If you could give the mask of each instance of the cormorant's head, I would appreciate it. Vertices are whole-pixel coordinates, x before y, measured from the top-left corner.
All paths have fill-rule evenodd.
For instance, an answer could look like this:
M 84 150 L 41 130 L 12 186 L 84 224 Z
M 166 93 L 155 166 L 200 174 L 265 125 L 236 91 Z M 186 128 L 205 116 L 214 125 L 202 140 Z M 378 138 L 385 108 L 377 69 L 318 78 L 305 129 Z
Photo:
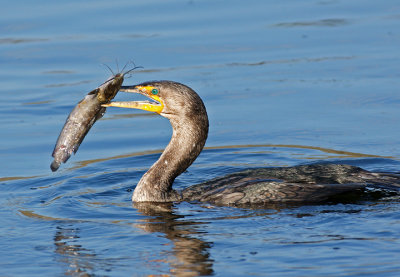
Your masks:
M 102 106 L 111 107 L 109 106 L 118 107 L 140 109 L 157 113 L 169 119 L 189 117 L 189 118 L 201 115 L 206 115 L 206 109 L 201 99 L 197 94 L 197 93 L 187 86 L 173 81 L 151 81 L 132 86 L 122 86 L 120 90 L 121 91 L 141 94 L 151 99 L 151 101 L 138 101 L 116 102 L 112 102 Z

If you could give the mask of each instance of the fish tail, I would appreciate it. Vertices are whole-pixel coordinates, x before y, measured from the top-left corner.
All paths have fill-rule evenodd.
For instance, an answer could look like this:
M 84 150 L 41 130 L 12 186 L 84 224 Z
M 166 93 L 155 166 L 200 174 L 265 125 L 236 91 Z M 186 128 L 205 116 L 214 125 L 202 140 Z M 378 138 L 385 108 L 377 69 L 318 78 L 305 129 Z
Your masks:
M 51 164 L 50 167 L 52 171 L 53 172 L 57 171 L 60 166 L 61 163 L 54 160 Z

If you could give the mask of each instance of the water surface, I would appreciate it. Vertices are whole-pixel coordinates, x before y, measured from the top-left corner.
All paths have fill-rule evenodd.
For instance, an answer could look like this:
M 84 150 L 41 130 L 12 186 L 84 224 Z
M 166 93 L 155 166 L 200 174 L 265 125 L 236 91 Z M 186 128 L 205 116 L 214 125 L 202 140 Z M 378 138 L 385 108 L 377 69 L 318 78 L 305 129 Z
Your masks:
M 146 170 L 158 157 L 170 138 L 171 130 L 168 120 L 141 111 L 112 109 L 91 130 L 77 153 L 56 173 L 50 172 L 51 155 L 56 139 L 69 112 L 85 94 L 102 83 L 111 74 L 103 63 L 116 70 L 131 61 L 144 67 L 125 81 L 125 85 L 156 79 L 168 79 L 184 83 L 195 89 L 204 100 L 210 119 L 210 132 L 206 147 L 198 159 L 174 184 L 178 189 L 246 168 L 265 166 L 289 166 L 320 161 L 353 164 L 372 171 L 400 172 L 400 149 L 398 120 L 400 116 L 399 76 L 400 52 L 400 5 L 395 1 L 376 2 L 372 1 L 122 1 L 18 2 L 3 4 L 0 22 L 0 90 L 3 100 L 0 110 L 0 194 L 0 252 L 1 276 L 50 276 L 71 275 L 118 276 L 168 275 L 265 276 L 398 276 L 400 272 L 400 206 L 399 197 L 295 207 L 272 206 L 256 209 L 212 206 L 208 204 L 185 203 L 159 206 L 132 205 L 130 198 L 135 185 Z M 120 93 L 117 100 L 131 100 L 133 96 Z

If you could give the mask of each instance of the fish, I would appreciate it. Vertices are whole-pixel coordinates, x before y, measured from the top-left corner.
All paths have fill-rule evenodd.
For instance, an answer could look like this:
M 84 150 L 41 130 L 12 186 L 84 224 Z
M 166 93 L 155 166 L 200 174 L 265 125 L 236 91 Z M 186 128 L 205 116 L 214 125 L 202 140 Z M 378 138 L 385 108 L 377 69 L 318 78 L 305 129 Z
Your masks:
M 50 167 L 53 172 L 57 171 L 61 164 L 67 162 L 71 155 L 76 153 L 80 145 L 95 122 L 105 114 L 107 108 L 102 106 L 104 104 L 108 104 L 116 95 L 120 89 L 124 80 L 124 76 L 138 67 L 136 67 L 126 72 L 114 74 L 101 85 L 87 94 L 74 108 L 69 115 L 60 133 L 52 153 L 53 161 L 50 166 Z

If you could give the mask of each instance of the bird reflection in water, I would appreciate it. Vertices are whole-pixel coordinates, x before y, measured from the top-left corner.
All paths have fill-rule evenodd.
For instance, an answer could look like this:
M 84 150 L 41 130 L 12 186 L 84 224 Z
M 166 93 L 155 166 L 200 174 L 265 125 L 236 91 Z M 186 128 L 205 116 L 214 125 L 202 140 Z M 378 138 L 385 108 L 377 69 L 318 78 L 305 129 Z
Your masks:
M 165 238 L 169 240 L 172 246 L 172 251 L 163 251 L 154 256 L 162 258 L 147 257 L 143 262 L 149 265 L 153 269 L 159 267 L 153 264 L 164 264 L 170 269 L 170 273 L 175 276 L 194 276 L 209 275 L 213 274 L 213 261 L 210 257 L 209 249 L 213 245 L 198 238 L 200 233 L 196 228 L 201 222 L 182 220 L 185 217 L 174 213 L 174 205 L 171 203 L 160 203 L 156 204 L 144 203 L 134 203 L 134 208 L 138 210 L 141 214 L 145 216 L 140 222 L 133 224 L 133 227 L 140 229 L 148 233 L 161 233 Z M 113 272 L 113 268 L 118 261 L 103 258 L 94 251 L 83 247 L 78 243 L 81 239 L 80 228 L 71 228 L 58 226 L 54 239 L 55 251 L 58 255 L 58 259 L 62 264 L 66 264 L 67 268 L 64 273 L 65 275 L 80 276 L 91 276 L 92 273 L 97 271 Z
M 72 244 L 80 238 L 78 234 L 80 230 L 77 228 L 67 228 L 58 226 L 54 237 L 55 251 L 59 256 L 58 260 L 64 264 L 68 265 L 64 275 L 81 276 L 89 276 L 88 272 L 92 272 L 99 265 L 93 262 L 96 255 L 89 250 L 84 248 L 78 244 Z
M 196 276 L 209 275 L 213 274 L 213 261 L 210 257 L 209 250 L 213 244 L 200 240 L 198 235 L 200 234 L 194 226 L 201 224 L 201 222 L 190 221 L 186 220 L 180 220 L 185 216 L 174 214 L 174 204 L 170 203 L 137 203 L 133 203 L 133 207 L 137 209 L 141 214 L 148 216 L 140 223 L 133 224 L 135 227 L 151 233 L 162 233 L 173 245 L 173 249 L 170 255 L 167 256 L 163 262 L 168 263 L 171 269 L 171 273 L 175 276 Z

